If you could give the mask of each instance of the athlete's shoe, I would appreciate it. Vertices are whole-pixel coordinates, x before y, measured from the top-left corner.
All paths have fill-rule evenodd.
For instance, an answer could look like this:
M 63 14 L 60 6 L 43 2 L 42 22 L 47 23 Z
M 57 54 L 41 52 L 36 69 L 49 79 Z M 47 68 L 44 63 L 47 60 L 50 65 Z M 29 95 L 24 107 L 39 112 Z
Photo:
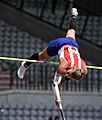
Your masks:
M 24 66 L 25 62 L 22 62 L 19 68 L 17 73 L 18 77 L 18 78 L 23 79 L 25 72 L 27 69 L 28 68 Z
M 78 17 L 76 16 L 78 16 L 78 12 L 76 8 L 72 8 L 71 15 L 72 16 Z

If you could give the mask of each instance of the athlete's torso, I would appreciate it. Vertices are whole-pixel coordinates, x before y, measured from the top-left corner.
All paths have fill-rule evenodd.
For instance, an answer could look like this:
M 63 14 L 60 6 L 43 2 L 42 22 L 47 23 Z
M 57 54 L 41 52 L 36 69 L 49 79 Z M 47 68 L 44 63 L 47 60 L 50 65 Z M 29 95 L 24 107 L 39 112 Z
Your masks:
M 73 67 L 81 69 L 84 69 L 85 65 L 85 62 L 81 59 L 80 54 L 81 53 L 79 53 L 77 48 L 69 45 L 65 45 L 67 46 L 64 46 L 60 49 L 58 53 L 59 57 L 59 59 L 64 58 L 68 61 L 68 68 L 72 68 Z

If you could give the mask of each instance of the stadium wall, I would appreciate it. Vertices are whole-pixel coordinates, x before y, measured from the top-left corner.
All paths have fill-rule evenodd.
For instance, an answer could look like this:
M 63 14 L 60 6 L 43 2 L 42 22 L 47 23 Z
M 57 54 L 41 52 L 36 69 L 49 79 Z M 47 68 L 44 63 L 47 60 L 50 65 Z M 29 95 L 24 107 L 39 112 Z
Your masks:
M 42 105 L 42 103 L 48 105 L 55 105 L 54 101 L 55 99 L 53 93 L 50 91 L 37 91 L 21 90 L 10 90 L 12 91 L 8 91 L 0 92 L 0 104 L 8 103 L 13 104 L 34 104 L 36 105 L 41 103 Z M 102 94 L 98 95 L 98 93 L 86 92 L 61 92 L 62 103 L 65 107 L 67 104 L 74 105 L 89 105 L 98 106 L 102 105 Z

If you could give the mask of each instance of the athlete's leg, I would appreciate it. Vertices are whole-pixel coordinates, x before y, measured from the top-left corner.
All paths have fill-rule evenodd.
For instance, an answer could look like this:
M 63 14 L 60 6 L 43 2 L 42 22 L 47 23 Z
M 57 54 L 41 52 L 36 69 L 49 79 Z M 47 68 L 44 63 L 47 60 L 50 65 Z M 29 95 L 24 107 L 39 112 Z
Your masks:
M 30 58 L 27 59 L 31 60 L 44 60 L 49 58 L 49 56 L 47 54 L 47 49 L 46 49 L 43 51 L 38 53 L 34 53 Z M 19 68 L 17 73 L 19 78 L 22 79 L 24 76 L 25 72 L 30 64 L 34 63 L 32 62 L 24 62 L 26 61 L 22 62 Z
M 49 43 L 47 48 L 43 51 L 38 53 L 33 54 L 30 58 L 27 59 L 31 60 L 43 60 L 47 59 L 56 55 L 58 55 L 58 52 L 59 48 L 58 50 L 56 40 L 52 40 L 54 41 L 50 41 L 50 43 Z M 24 76 L 25 72 L 30 64 L 32 64 L 32 62 L 22 62 L 20 68 L 18 70 L 18 77 L 22 79 Z
M 29 58 L 27 59 L 32 60 L 44 60 L 50 58 L 50 56 L 48 56 L 47 52 L 47 48 L 41 52 L 37 53 L 35 53 Z M 33 63 L 31 62 L 26 62 L 25 64 L 27 67 L 31 64 Z
M 71 15 L 70 23 L 69 26 L 69 30 L 67 32 L 66 37 L 70 37 L 74 38 L 75 41 L 75 37 L 76 27 L 76 20 L 78 13 L 76 8 L 72 8 Z

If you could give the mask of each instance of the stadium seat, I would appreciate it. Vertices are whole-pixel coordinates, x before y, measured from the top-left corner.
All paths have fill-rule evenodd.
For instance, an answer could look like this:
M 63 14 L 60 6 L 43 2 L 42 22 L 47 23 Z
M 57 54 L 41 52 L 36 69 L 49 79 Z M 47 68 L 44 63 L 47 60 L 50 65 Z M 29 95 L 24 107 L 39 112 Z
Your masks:
M 81 117 L 83 118 L 87 118 L 87 112 L 85 111 L 81 111 L 80 114 Z
M 78 111 L 73 111 L 73 116 L 76 118 L 80 118 L 80 112 Z
M 38 114 L 37 110 L 35 109 L 36 110 L 32 109 L 31 110 L 31 116 L 37 116 Z
M 50 110 L 46 109 L 45 110 L 45 116 L 48 116 L 46 117 L 51 116 L 52 116 L 52 112 Z
M 30 116 L 30 110 L 29 110 L 25 108 L 23 111 L 24 116 Z
M 99 111 L 95 111 L 94 114 L 94 119 L 101 119 L 101 112 Z
M 93 118 L 87 118 L 87 120 L 93 120 Z
M 66 107 L 67 111 L 71 111 L 71 113 L 74 109 L 74 106 L 70 105 L 71 104 L 67 104 Z
M 95 110 L 94 106 L 90 105 L 87 105 L 87 110 L 90 112 L 94 112 L 94 108 Z
M 25 116 L 23 116 L 23 120 L 30 120 L 30 115 L 29 117 Z
M 37 117 L 37 120 L 41 120 L 45 118 L 42 117 L 41 116 Z
M 2 107 L 4 108 L 2 109 L 6 109 L 9 110 L 11 106 L 9 105 L 11 104 L 3 103 Z
M 57 116 L 59 113 L 59 111 L 55 109 L 53 109 L 52 114 L 52 116 Z
M 37 117 L 36 116 L 32 116 L 31 115 L 30 120 L 37 120 Z
M 9 110 L 7 109 L 3 109 L 2 114 L 1 112 L 2 116 L 7 116 L 8 118 L 9 114 Z
M 92 112 L 88 111 L 87 114 L 88 118 L 94 118 L 94 112 Z
M 16 116 L 16 110 L 12 109 L 9 110 L 9 115 L 12 116 Z
M 81 118 L 74 117 L 73 120 L 79 120 Z
M 81 106 L 79 105 L 74 105 L 73 110 L 74 108 L 74 112 L 75 111 L 81 112 L 80 111 Z
M 72 118 L 68 117 L 66 117 L 66 120 L 72 120 Z
M 87 112 L 87 106 L 85 105 L 81 105 L 81 109 L 80 107 L 81 111 L 86 112 Z
M 9 109 L 16 110 L 17 109 L 17 105 L 15 104 L 10 104 L 11 108 Z
M 73 112 L 68 110 L 66 112 L 66 117 L 71 118 L 73 117 Z
M 80 120 L 86 120 L 86 118 L 81 117 Z
M 45 117 L 45 110 L 39 109 L 38 111 L 38 115 L 43 117 L 44 115 Z
M 19 110 L 23 110 L 24 109 L 24 105 L 22 104 L 17 104 L 17 109 Z
M 1 116 L 1 120 L 8 120 L 8 117 L 6 116 Z
M 18 116 L 16 116 L 16 120 L 22 120 L 23 118 L 24 117 Z
M 15 120 L 15 117 L 14 116 L 10 116 L 9 115 L 8 120 Z
M 19 116 L 23 116 L 24 115 L 23 110 L 19 109 L 16 110 L 16 115 Z

